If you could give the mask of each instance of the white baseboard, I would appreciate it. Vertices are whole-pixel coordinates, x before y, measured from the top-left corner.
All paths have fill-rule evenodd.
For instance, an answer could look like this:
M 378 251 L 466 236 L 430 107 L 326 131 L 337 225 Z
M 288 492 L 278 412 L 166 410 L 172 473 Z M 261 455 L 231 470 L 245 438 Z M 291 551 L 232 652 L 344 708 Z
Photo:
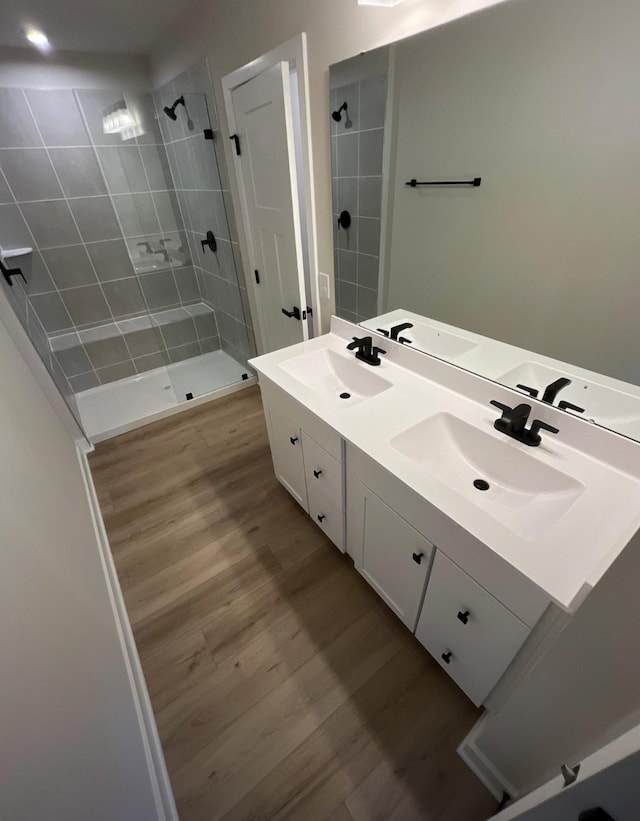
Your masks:
M 112 556 L 89 465 L 87 455 L 94 449 L 82 440 L 77 442 L 77 451 L 102 562 L 106 582 L 127 670 L 143 743 L 156 806 L 157 821 L 179 821 L 155 719 L 134 638 Z
M 475 739 L 479 735 L 483 723 L 487 716 L 486 712 L 473 727 L 457 748 L 457 752 L 467 765 L 498 801 L 502 800 L 505 791 L 512 798 L 517 797 L 517 790 L 509 783 L 508 779 L 501 774 L 475 745 Z

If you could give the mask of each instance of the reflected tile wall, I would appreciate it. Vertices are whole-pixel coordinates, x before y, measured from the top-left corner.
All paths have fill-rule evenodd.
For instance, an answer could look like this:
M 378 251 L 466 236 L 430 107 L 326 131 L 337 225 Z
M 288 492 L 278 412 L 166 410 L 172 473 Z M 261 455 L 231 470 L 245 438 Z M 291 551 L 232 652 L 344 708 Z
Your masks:
M 214 309 L 221 347 L 237 360 L 246 364 L 246 359 L 256 353 L 246 293 L 242 285 L 239 250 L 223 152 L 215 145 L 220 136 L 212 91 L 206 61 L 200 61 L 153 93 L 174 186 L 176 191 L 190 252 L 197 278 L 197 286 L 203 301 Z M 161 112 L 164 106 L 171 106 L 179 96 L 184 96 L 185 107 L 176 107 L 177 118 L 174 122 Z M 214 233 L 217 244 L 216 253 L 202 248 L 201 241 L 210 229 Z M 213 128 L 214 141 L 204 140 L 203 130 Z
M 376 315 L 377 309 L 382 187 L 382 168 L 387 82 L 385 75 L 370 78 L 331 90 L 331 111 L 335 111 L 346 101 L 348 117 L 343 114 L 341 122 L 331 121 L 331 145 L 334 227 L 334 267 L 336 282 L 336 314 L 353 322 L 359 322 Z M 347 230 L 338 227 L 338 216 L 344 210 L 349 211 L 353 222 Z

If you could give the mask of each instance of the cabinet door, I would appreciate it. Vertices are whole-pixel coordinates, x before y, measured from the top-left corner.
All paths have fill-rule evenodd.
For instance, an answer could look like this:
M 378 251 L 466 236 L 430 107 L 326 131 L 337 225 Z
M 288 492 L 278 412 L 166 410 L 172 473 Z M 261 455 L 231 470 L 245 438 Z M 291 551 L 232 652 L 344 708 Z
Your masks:
M 497 683 L 530 632 L 528 627 L 454 563 L 437 550 L 416 633 L 416 637 L 478 707 Z
M 301 506 L 308 512 L 308 505 L 301 431 L 291 420 L 280 411 L 269 403 L 265 403 L 265 410 L 274 469 L 277 478 Z
M 352 531 L 356 543 L 354 553 L 355 566 L 364 577 L 411 631 L 415 629 L 434 550 L 433 545 L 361 483 L 356 481 L 351 484 L 348 502 L 350 516 L 352 501 L 355 515 L 359 517 Z

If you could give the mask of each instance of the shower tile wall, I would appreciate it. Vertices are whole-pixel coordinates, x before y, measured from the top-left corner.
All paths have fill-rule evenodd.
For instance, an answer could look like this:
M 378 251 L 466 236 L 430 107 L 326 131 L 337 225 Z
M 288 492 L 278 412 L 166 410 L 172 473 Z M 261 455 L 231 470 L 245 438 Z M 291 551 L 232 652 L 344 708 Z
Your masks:
M 382 184 L 382 167 L 387 81 L 386 75 L 367 79 L 331 90 L 331 110 L 335 111 L 346 101 L 348 105 L 348 118 L 343 111 L 341 123 L 331 120 L 331 141 L 334 229 L 334 267 L 336 282 L 336 314 L 355 323 L 376 315 L 377 310 Z M 338 227 L 338 215 L 346 209 L 352 217 L 351 227 L 347 230 Z
M 221 138 L 206 61 L 200 61 L 154 93 L 156 108 L 191 252 L 202 300 L 215 310 L 221 348 L 244 365 L 248 357 L 256 354 L 251 324 L 243 278 L 233 210 L 227 179 L 224 153 L 215 143 Z M 180 95 L 185 97 L 186 110 L 179 105 L 176 110 L 177 118 L 175 122 L 161 113 L 164 106 L 171 106 Z M 210 229 L 217 241 L 217 253 L 212 253 L 208 247 L 203 250 L 201 243 Z M 211 141 L 203 139 L 203 129 L 212 127 L 215 139 Z
M 7 249 L 30 245 L 35 253 L 14 261 L 24 270 L 28 284 L 4 288 L 45 362 L 62 373 L 65 393 L 137 373 L 218 346 L 213 319 L 207 337 L 202 339 L 188 313 L 184 316 L 193 326 L 193 334 L 171 335 L 176 347 L 169 346 L 157 323 L 148 321 L 144 353 L 126 336 L 122 320 L 199 303 L 201 299 L 151 94 L 98 91 L 0 89 L 0 245 Z M 103 134 L 104 111 L 122 99 L 141 125 L 138 136 L 123 142 L 121 134 Z M 102 329 L 98 347 L 87 333 L 98 325 Z M 46 338 L 59 335 L 53 358 Z

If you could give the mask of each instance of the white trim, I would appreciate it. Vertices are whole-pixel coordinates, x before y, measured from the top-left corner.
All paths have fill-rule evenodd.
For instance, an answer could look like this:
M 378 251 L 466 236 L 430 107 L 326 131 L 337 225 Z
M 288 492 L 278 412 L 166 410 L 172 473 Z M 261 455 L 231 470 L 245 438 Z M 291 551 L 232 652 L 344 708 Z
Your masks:
M 93 449 L 85 443 L 81 442 L 77 444 L 77 453 L 90 509 L 109 597 L 133 697 L 155 802 L 157 821 L 179 821 L 154 715 L 118 579 L 88 462 L 87 454 Z
M 395 177 L 396 141 L 395 117 L 394 113 L 397 102 L 397 97 L 395 93 L 395 58 L 396 50 L 393 43 L 388 49 L 387 74 L 387 86 L 385 110 L 382 169 L 381 207 L 380 224 L 380 242 L 378 253 L 377 310 L 383 314 L 387 303 L 388 277 L 391 241 L 392 221 L 394 190 L 391 182 Z
M 131 422 L 90 437 L 91 442 L 95 444 L 109 439 L 182 412 L 221 398 L 257 384 L 257 376 L 246 379 L 221 388 L 203 395 L 187 402 L 181 402 L 173 407 L 142 417 Z
M 517 796 L 517 790 L 491 763 L 475 745 L 475 740 L 481 731 L 483 724 L 489 714 L 485 713 L 483 717 L 478 721 L 457 748 L 458 754 L 479 779 L 499 802 L 502 798 L 504 792 L 508 793 L 512 798 Z
M 313 322 L 314 335 L 320 335 L 322 326 L 322 315 L 318 276 L 318 245 L 316 221 L 315 192 L 312 152 L 309 77 L 306 34 L 303 32 L 290 40 L 223 77 L 221 81 L 229 134 L 237 132 L 233 107 L 232 94 L 234 90 L 269 68 L 283 61 L 295 66 L 298 77 L 298 104 L 300 116 L 303 173 L 302 184 L 304 196 L 308 245 L 308 269 L 312 288 Z M 246 230 L 239 236 L 241 255 L 245 270 L 246 285 L 250 286 L 251 258 L 248 235 Z M 238 159 L 234 153 L 234 164 L 241 207 L 238 214 L 246 226 L 248 222 Z M 262 336 L 252 289 L 247 286 L 257 343 Z

